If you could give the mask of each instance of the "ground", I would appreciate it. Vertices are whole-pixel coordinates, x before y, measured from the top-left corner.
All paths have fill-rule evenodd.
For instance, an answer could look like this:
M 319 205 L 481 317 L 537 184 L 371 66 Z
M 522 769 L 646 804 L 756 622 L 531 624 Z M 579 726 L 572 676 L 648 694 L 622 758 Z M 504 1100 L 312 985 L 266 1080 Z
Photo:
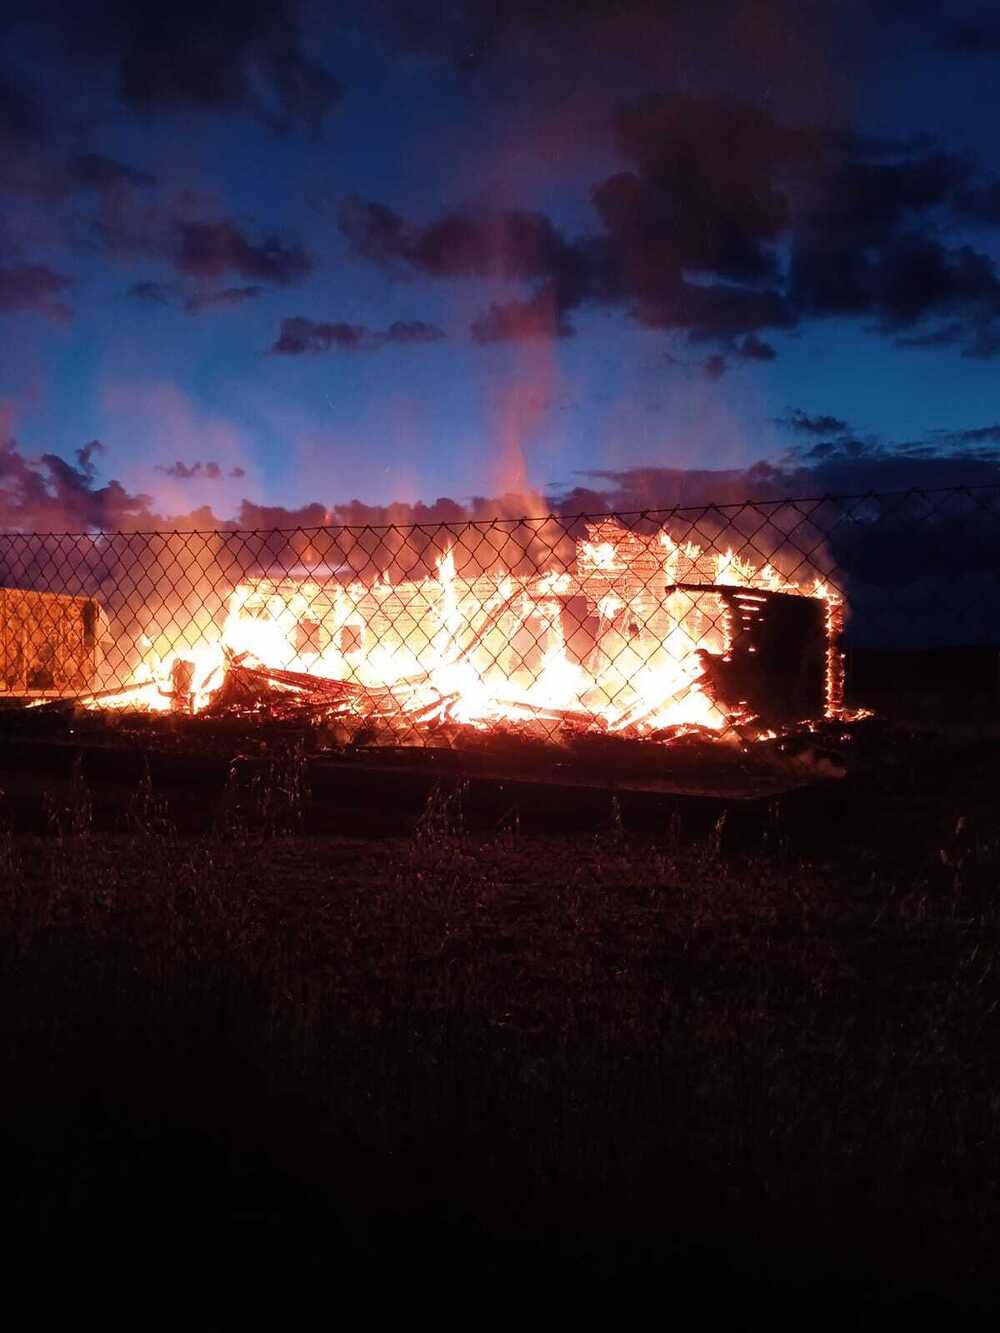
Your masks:
M 1000 1213 L 1000 819 L 1000 764 L 992 748 L 966 738 L 946 751 L 913 748 L 886 783 L 833 781 L 760 805 L 757 818 L 723 804 L 668 802 L 632 821 L 627 799 L 606 791 L 578 825 L 546 836 L 528 811 L 470 812 L 468 788 L 452 782 L 363 838 L 351 804 L 309 796 L 292 767 L 271 766 L 202 794 L 204 822 L 179 833 L 156 782 L 140 779 L 113 791 L 72 764 L 57 782 L 6 761 L 0 783 L 15 818 L 2 843 L 3 1172 L 20 1273 L 60 1272 L 70 1292 L 98 1281 L 104 1300 L 136 1288 L 160 1301 L 208 1282 L 218 1304 L 199 1305 L 195 1327 L 225 1326 L 237 1305 L 289 1319 L 293 1303 L 316 1290 L 335 1312 L 347 1296 L 491 1312 L 510 1299 L 523 1311 L 529 1282 L 562 1310 L 654 1297 L 661 1313 L 695 1298 L 702 1313 L 837 1321 L 861 1307 L 924 1313 L 994 1305 Z M 28 819 L 32 783 L 45 808 Z

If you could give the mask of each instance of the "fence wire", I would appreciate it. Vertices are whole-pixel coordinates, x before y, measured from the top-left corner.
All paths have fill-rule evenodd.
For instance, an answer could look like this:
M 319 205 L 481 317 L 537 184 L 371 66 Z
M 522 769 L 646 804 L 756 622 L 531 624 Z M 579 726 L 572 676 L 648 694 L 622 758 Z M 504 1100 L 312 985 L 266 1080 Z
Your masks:
M 301 527 L 287 530 L 60 534 L 0 533 L 0 699 L 11 705 L 67 698 L 89 707 L 313 717 L 342 738 L 424 743 L 462 727 L 574 728 L 662 736 L 693 728 L 772 727 L 841 710 L 843 647 L 911 652 L 954 645 L 997 644 L 1000 606 L 1000 486 L 696 506 L 668 510 L 412 525 Z

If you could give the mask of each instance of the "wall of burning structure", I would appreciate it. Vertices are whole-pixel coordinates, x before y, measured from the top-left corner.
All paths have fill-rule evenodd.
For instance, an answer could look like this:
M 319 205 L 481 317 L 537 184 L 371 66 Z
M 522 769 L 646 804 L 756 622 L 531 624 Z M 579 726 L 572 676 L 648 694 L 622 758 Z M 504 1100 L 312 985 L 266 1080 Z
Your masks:
M 0 552 L 21 580 L 59 582 L 64 541 L 70 542 L 74 591 L 108 608 L 108 627 L 85 670 L 53 677 L 53 693 L 84 695 L 90 685 L 93 706 L 273 714 L 297 708 L 355 729 L 421 743 L 451 727 L 539 724 L 550 732 L 567 727 L 667 738 L 680 729 L 759 731 L 840 709 L 839 599 L 819 582 L 813 562 L 786 560 L 781 574 L 760 548 L 780 549 L 784 534 L 774 515 L 753 534 L 713 512 L 704 512 L 667 532 L 660 517 L 637 515 L 630 521 L 544 518 L 404 529 L 128 534 L 70 538 L 0 537 Z M 31 693 L 20 676 L 7 693 Z
M 107 622 L 96 599 L 26 590 L 0 588 L 0 693 L 20 697 L 59 696 L 93 688 L 101 665 Z
M 299 671 L 370 685 L 391 685 L 437 675 L 446 681 L 465 668 L 467 691 L 487 695 L 498 710 L 583 708 L 617 730 L 662 726 L 667 722 L 720 727 L 736 718 L 774 724 L 836 712 L 842 703 L 837 604 L 822 588 L 804 588 L 782 577 L 767 563 L 757 567 L 726 552 L 709 552 L 694 543 L 676 543 L 663 531 L 643 535 L 609 521 L 587 525 L 570 570 L 528 576 L 506 572 L 458 576 L 451 554 L 439 561 L 439 577 L 373 582 L 261 577 L 241 583 L 234 650 L 274 659 L 285 644 L 285 661 Z M 261 643 L 276 632 L 273 642 L 262 655 Z

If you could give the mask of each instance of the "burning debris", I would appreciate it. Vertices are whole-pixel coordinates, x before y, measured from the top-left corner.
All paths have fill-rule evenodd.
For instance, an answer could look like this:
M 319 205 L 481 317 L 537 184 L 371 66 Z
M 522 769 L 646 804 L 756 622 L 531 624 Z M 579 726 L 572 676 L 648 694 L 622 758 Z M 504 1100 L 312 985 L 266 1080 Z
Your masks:
M 246 577 L 231 591 L 224 624 L 200 629 L 193 644 L 146 655 L 126 686 L 78 698 L 90 708 L 168 710 L 185 714 L 308 718 L 327 725 L 340 743 L 454 744 L 470 731 L 511 730 L 554 738 L 567 731 L 666 741 L 685 735 L 760 737 L 810 719 L 842 715 L 841 599 L 818 578 L 794 582 L 765 562 L 757 566 L 735 553 L 675 542 L 666 531 L 640 534 L 611 520 L 589 524 L 569 568 L 530 574 L 456 567 L 465 550 L 459 541 L 438 556 L 436 574 L 393 582 L 385 575 L 362 581 L 348 569 Z

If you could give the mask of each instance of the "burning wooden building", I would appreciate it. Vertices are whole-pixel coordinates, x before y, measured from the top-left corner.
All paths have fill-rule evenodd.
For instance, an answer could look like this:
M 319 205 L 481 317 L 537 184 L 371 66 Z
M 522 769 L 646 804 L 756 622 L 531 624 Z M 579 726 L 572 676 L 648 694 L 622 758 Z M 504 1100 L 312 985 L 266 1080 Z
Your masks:
M 518 576 L 505 571 L 457 572 L 451 552 L 439 561 L 437 576 L 404 581 L 262 577 L 246 580 L 237 591 L 224 638 L 229 655 L 364 690 L 389 691 L 389 709 L 416 707 L 422 716 L 434 716 L 435 698 L 452 720 L 478 725 L 543 717 L 640 735 L 686 724 L 722 729 L 739 719 L 773 726 L 839 712 L 842 702 L 839 599 L 814 578 L 802 585 L 784 578 L 767 563 L 757 566 L 731 553 L 675 543 L 665 531 L 642 535 L 610 521 L 589 525 L 570 570 Z
M 0 695 L 16 698 L 52 697 L 83 692 L 94 689 L 101 663 L 102 639 L 106 629 L 106 620 L 98 602 L 94 598 L 20 589 L 0 588 Z

